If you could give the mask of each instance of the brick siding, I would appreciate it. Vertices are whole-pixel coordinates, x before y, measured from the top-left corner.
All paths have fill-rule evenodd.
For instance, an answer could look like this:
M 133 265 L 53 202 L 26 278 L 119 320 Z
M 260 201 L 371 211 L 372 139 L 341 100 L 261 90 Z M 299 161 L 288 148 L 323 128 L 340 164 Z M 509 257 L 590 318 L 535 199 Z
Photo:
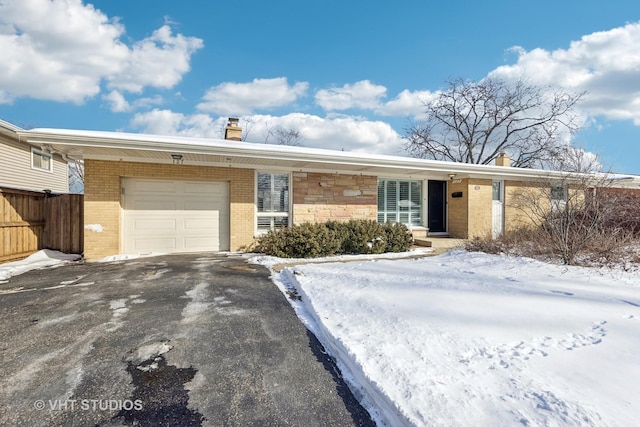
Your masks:
M 254 217 L 255 213 L 254 202 L 255 174 L 253 170 L 247 169 L 165 164 L 105 161 L 86 159 L 85 164 L 85 224 L 101 224 L 104 230 L 101 234 L 86 229 L 84 234 L 85 256 L 88 260 L 121 253 L 121 231 L 122 201 L 121 190 L 122 178 L 177 179 L 200 181 L 217 181 L 229 183 L 230 214 L 230 250 L 241 250 L 250 246 L 254 239 Z

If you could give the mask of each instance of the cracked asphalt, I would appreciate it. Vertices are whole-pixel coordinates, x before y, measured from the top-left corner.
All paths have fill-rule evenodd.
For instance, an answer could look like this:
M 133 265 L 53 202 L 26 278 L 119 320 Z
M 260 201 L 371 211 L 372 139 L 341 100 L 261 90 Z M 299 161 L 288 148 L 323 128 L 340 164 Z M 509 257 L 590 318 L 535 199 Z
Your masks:
M 222 254 L 185 254 L 103 263 L 76 263 L 57 268 L 32 271 L 0 283 L 0 425 L 60 426 L 111 426 L 130 425 L 153 426 L 374 426 L 369 415 L 358 403 L 323 348 L 299 321 L 286 299 L 269 278 L 269 272 L 265 267 L 248 264 L 241 256 Z

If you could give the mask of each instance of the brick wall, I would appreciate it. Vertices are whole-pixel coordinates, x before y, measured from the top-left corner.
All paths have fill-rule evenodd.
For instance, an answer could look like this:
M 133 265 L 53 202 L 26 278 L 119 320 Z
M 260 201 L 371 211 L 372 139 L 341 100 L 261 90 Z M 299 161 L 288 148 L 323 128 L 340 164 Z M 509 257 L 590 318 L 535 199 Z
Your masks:
M 480 179 L 461 179 L 448 182 L 448 208 L 449 234 L 453 237 L 462 238 L 485 237 L 491 235 L 492 223 L 492 180 Z M 462 192 L 462 197 L 458 198 L 454 198 L 451 196 L 453 192 Z
M 469 179 L 456 179 L 458 180 L 453 180 L 448 183 L 448 225 L 449 233 L 452 237 L 461 238 L 466 238 L 468 235 L 468 211 L 469 189 Z M 455 192 L 462 192 L 462 197 L 458 198 L 454 198 L 450 195 Z
M 100 224 L 104 228 L 102 233 L 86 230 L 84 236 L 85 257 L 91 259 L 121 253 L 121 178 L 181 179 L 199 181 L 220 181 L 229 182 L 230 214 L 230 250 L 240 250 L 252 244 L 254 236 L 254 183 L 255 175 L 253 170 L 245 169 L 164 164 L 85 160 L 85 224 Z
M 293 223 L 298 224 L 306 222 L 322 222 L 330 220 L 347 220 L 351 218 L 358 218 L 375 220 L 377 216 L 377 177 L 371 176 L 293 172 Z
M 549 197 L 549 191 L 540 187 L 541 183 L 516 181 L 505 181 L 505 232 L 532 225 L 531 214 L 531 209 L 525 206 L 528 200 L 536 200 L 536 205 L 544 209 L 550 208 Z
M 492 180 L 482 179 L 469 179 L 469 209 L 468 213 L 469 217 L 468 238 L 491 236 L 492 226 Z

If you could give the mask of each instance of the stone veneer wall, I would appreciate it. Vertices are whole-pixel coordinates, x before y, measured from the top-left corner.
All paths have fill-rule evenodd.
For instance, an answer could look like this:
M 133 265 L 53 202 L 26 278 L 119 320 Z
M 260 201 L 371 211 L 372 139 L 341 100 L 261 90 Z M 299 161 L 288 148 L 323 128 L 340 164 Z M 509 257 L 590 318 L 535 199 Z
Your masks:
M 373 176 L 350 175 L 322 173 L 294 172 L 292 185 L 293 197 L 293 223 L 298 224 L 306 222 L 324 222 L 330 220 L 346 221 L 352 218 L 376 220 L 377 216 L 377 177 Z
M 84 235 L 85 258 L 92 259 L 117 254 L 121 252 L 121 218 L 122 214 L 121 199 L 121 178 L 178 179 L 198 181 L 220 181 L 229 183 L 230 215 L 230 250 L 240 250 L 251 245 L 254 239 L 254 221 L 255 211 L 254 190 L 255 171 L 250 169 L 164 164 L 91 160 L 87 159 L 85 163 L 85 194 L 84 198 L 85 224 L 101 224 L 104 230 L 101 234 L 86 229 Z

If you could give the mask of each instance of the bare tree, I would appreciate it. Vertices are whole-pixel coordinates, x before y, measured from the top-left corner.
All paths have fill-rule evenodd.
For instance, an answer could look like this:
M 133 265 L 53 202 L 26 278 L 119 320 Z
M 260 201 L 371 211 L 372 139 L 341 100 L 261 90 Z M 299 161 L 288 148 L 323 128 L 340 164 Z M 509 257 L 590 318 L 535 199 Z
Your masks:
M 285 128 L 281 126 L 270 126 L 267 122 L 266 126 L 265 137 L 265 143 L 270 143 L 270 140 L 272 140 L 279 145 L 300 146 L 302 138 L 301 132 L 295 129 L 291 128 Z
M 557 89 L 532 85 L 521 79 L 515 83 L 489 78 L 478 82 L 456 79 L 448 81 L 446 89 L 439 93 L 433 101 L 424 103 L 427 116 L 424 121 L 411 123 L 407 129 L 405 149 L 416 157 L 467 163 L 490 164 L 502 152 L 507 153 L 516 167 L 542 167 L 550 160 L 562 154 L 566 143 L 565 135 L 578 129 L 578 120 L 573 108 L 585 93 L 572 94 Z
M 69 177 L 69 188 L 71 192 L 78 193 L 84 193 L 84 161 L 77 159 L 73 159 L 68 165 Z
M 570 170 L 557 175 L 553 180 L 542 180 L 531 183 L 515 192 L 509 204 L 519 212 L 525 226 L 527 239 L 548 254 L 559 256 L 564 264 L 575 264 L 580 254 L 585 254 L 587 258 L 611 259 L 625 249 L 640 232 L 640 218 L 637 210 L 639 199 L 632 194 L 613 187 L 617 178 L 613 174 L 599 172 L 600 164 L 589 152 L 586 158 L 584 150 L 572 150 L 563 161 Z M 589 170 L 590 165 L 595 166 L 597 170 Z

